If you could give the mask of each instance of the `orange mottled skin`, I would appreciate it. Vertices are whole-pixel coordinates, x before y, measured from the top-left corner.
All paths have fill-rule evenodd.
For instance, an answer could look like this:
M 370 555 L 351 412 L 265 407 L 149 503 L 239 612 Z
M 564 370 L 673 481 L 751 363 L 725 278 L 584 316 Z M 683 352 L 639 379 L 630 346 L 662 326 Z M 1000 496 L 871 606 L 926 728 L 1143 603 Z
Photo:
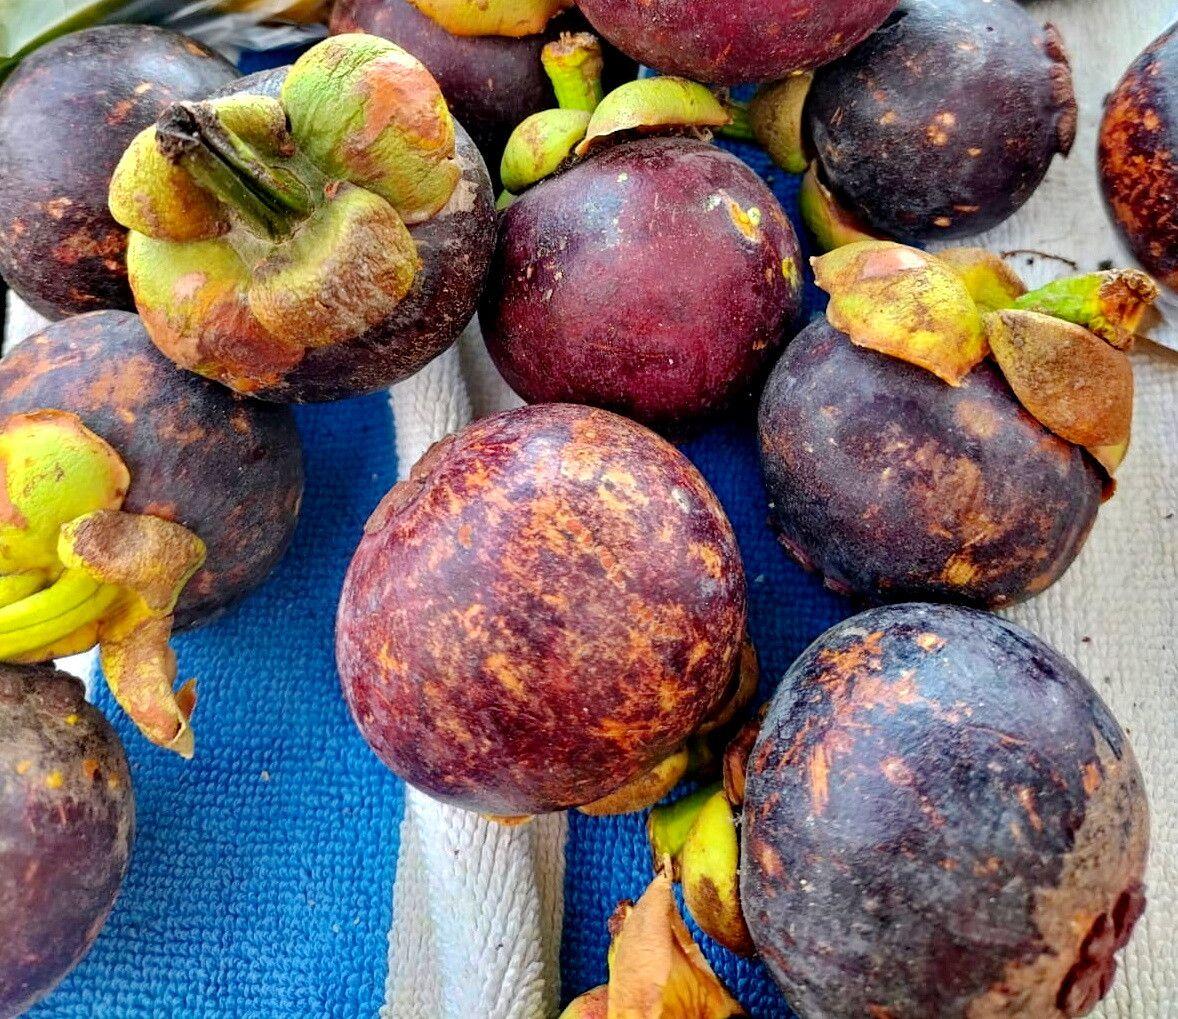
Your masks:
M 1072 664 L 1025 630 L 992 615 L 952 606 L 905 604 L 865 612 L 829 630 L 793 664 L 774 699 L 749 761 L 743 823 L 741 903 L 756 946 L 796 1012 L 828 1019 L 1062 1019 L 1086 1014 L 1111 986 L 1119 952 L 1145 907 L 1143 881 L 1149 841 L 1148 803 L 1130 743 L 1105 705 Z
M 338 617 L 336 658 L 354 718 L 377 754 L 399 775 L 437 798 L 490 815 L 522 815 L 557 810 L 596 801 L 667 757 L 717 707 L 726 690 L 741 641 L 745 617 L 744 576 L 733 532 L 713 494 L 693 466 L 669 444 L 632 422 L 598 409 L 547 404 L 486 418 L 434 447 L 373 513 L 346 579 Z

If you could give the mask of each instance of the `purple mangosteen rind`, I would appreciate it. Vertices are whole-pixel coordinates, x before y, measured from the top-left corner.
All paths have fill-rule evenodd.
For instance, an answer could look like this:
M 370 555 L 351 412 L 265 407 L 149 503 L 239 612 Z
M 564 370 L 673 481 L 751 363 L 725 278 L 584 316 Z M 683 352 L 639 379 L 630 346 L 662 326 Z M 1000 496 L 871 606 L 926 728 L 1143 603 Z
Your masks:
M 96 708 L 87 703 L 81 681 L 50 666 L 0 666 L 0 846 L 0 902 L 4 916 L 4 938 L 0 940 L 0 1015 L 18 1015 L 49 993 L 89 950 L 112 908 L 126 872 L 134 838 L 135 808 L 128 764 L 118 736 Z
M 735 537 L 719 503 L 697 471 L 674 447 L 633 422 L 594 408 L 545 404 L 485 418 L 433 447 L 373 513 L 346 577 L 337 619 L 337 662 L 352 715 L 375 753 L 398 775 L 440 800 L 488 815 L 512 817 L 581 806 L 601 799 L 665 760 L 716 709 L 728 689 L 746 621 L 744 579 Z
M 824 179 L 838 199 L 872 228 L 907 242 L 942 240 L 982 233 L 1008 218 L 1024 204 L 1042 181 L 1054 156 L 1070 152 L 1077 125 L 1077 108 L 1066 51 L 1053 25 L 1039 26 L 1015 0 L 904 0 L 882 28 L 841 59 L 818 70 L 806 106 L 807 131 Z
M 206 544 L 207 560 L 184 588 L 174 611 L 177 628 L 188 628 L 208 622 L 266 578 L 288 547 L 297 521 L 304 481 L 301 445 L 290 409 L 240 398 L 227 389 L 176 367 L 155 349 L 137 316 L 115 310 L 79 316 L 52 325 L 11 349 L 0 363 L 0 416 L 51 408 L 76 414 L 89 429 L 109 443 L 130 470 L 131 482 L 122 509 L 174 521 L 187 527 Z
M 130 140 L 175 100 L 201 99 L 237 76 L 235 68 L 217 54 L 188 37 L 147 25 L 109 25 L 66 35 L 25 58 L 0 90 L 0 272 L 10 287 L 36 310 L 50 318 L 107 308 L 134 310 L 124 262 L 128 231 L 114 221 L 107 208 L 107 189 L 115 166 Z
M 1128 940 L 1145 904 L 1143 881 L 1149 841 L 1149 812 L 1141 774 L 1122 728 L 1073 664 L 1025 630 L 991 615 L 959 607 L 907 604 L 872 610 L 842 623 L 818 639 L 790 668 L 770 709 L 749 763 L 743 825 L 742 904 L 758 951 L 798 1012 L 826 1016 L 903 1015 L 915 1019 L 1014 1014 L 1056 1019 L 1086 1014 L 1113 983 L 1116 953 Z

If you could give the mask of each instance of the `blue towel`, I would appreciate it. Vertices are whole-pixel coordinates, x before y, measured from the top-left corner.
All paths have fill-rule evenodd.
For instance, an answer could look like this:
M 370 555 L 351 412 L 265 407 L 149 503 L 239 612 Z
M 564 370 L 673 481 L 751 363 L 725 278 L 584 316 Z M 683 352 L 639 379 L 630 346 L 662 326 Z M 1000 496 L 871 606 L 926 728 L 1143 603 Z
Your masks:
M 212 626 L 175 640 L 182 676 L 198 678 L 197 757 L 187 764 L 144 743 L 100 684 L 96 700 L 120 731 L 131 759 L 138 806 L 138 839 L 129 876 L 112 917 L 88 958 L 33 1015 L 41 1019 L 176 1017 L 372 1017 L 382 1005 L 403 786 L 371 755 L 346 713 L 334 667 L 332 626 L 342 578 L 367 516 L 397 477 L 393 424 L 384 395 L 296 410 L 307 461 L 307 493 L 293 547 L 266 585 Z M 749 579 L 751 632 L 762 661 L 761 697 L 767 697 L 794 657 L 821 632 L 851 611 L 787 559 L 769 532 L 756 448 L 753 405 L 683 447 L 715 489 L 736 527 Z M 595 820 L 572 813 L 568 845 L 562 971 L 565 1001 L 606 980 L 607 918 L 621 898 L 638 898 L 651 877 L 643 816 Z M 694 930 L 712 964 L 755 1019 L 791 1015 L 760 963 L 738 960 Z M 753 146 L 732 145 L 772 186 L 796 223 L 798 178 L 777 171 Z M 242 60 L 245 73 L 291 60 L 288 52 Z M 820 302 L 810 284 L 803 320 Z

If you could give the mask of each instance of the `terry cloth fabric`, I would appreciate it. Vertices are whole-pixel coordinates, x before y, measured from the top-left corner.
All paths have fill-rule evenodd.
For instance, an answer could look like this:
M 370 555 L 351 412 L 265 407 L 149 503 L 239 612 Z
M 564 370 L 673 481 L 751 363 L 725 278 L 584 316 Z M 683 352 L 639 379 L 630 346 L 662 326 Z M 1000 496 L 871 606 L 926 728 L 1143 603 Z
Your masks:
M 554 1016 L 560 1003 L 605 980 L 606 920 L 619 898 L 640 895 L 650 875 L 642 817 L 609 820 L 553 816 L 521 829 L 503 829 L 408 792 L 373 759 L 346 716 L 334 671 L 330 633 L 339 583 L 368 511 L 429 443 L 469 419 L 516 403 L 488 362 L 476 329 L 456 349 L 392 392 L 392 415 L 381 397 L 297 411 L 309 467 L 307 497 L 293 548 L 267 585 L 216 625 L 178 640 L 181 672 L 201 680 L 197 760 L 185 766 L 139 740 L 100 687 L 97 696 L 128 744 L 139 802 L 139 839 L 127 886 L 93 953 L 34 1014 L 41 1017 L 384 1016 L 393 1019 L 530 1019 Z M 1087 549 L 1063 581 L 1013 614 L 1081 665 L 1130 732 L 1152 797 L 1154 824 L 1148 911 L 1125 957 L 1122 977 L 1097 1014 L 1110 1019 L 1166 1019 L 1178 1005 L 1175 918 L 1178 914 L 1178 701 L 1173 629 L 1178 575 L 1178 486 L 1172 466 L 1178 443 L 1178 359 L 1146 347 L 1135 354 L 1138 382 L 1136 437 L 1117 498 L 1103 509 Z M 736 417 L 683 447 L 717 490 L 736 526 L 750 582 L 750 625 L 762 658 L 765 697 L 800 649 L 853 608 L 796 568 L 775 545 L 767 527 L 748 407 Z M 1094 121 L 1100 95 L 1167 18 L 1168 2 L 1106 0 L 1100 33 L 1081 23 L 1091 0 L 1047 4 L 1072 46 L 1087 115 L 1072 162 L 1055 166 L 1045 190 L 996 243 L 1076 255 L 1085 268 L 1112 256 L 1110 236 L 1090 187 Z M 789 1015 L 760 965 L 736 960 L 697 933 L 709 958 L 756 1019 Z M 735 148 L 770 180 L 796 220 L 796 180 L 774 171 L 751 148 Z M 1016 264 L 1029 275 L 1052 272 L 1052 263 Z

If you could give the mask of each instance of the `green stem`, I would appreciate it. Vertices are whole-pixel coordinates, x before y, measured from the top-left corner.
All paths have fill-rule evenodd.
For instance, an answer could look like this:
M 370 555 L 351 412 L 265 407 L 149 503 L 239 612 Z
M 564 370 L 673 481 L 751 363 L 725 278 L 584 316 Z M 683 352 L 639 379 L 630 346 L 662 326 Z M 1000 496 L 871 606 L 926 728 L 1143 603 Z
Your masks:
M 1087 328 L 1118 348 L 1129 347 L 1135 333 L 1141 328 L 1144 317 L 1158 296 L 1158 286 L 1145 274 L 1136 270 L 1108 270 L 1058 280 L 1017 298 L 1011 307 L 1047 314 Z
M 593 113 L 603 98 L 602 76 L 604 65 L 601 44 L 591 33 L 564 33 L 559 39 L 544 46 L 541 57 L 544 68 L 552 84 L 560 108 Z
M 729 123 L 718 130 L 718 134 L 727 138 L 748 142 L 755 142 L 756 138 L 750 118 L 748 104 L 737 100 L 721 97 L 721 103 L 731 118 Z
M 283 238 L 311 213 L 313 206 L 305 187 L 289 175 L 280 173 L 268 164 L 244 141 L 224 125 L 210 103 L 172 103 L 156 124 L 157 143 L 165 157 L 182 166 L 203 186 L 236 211 L 257 231 L 273 239 Z

